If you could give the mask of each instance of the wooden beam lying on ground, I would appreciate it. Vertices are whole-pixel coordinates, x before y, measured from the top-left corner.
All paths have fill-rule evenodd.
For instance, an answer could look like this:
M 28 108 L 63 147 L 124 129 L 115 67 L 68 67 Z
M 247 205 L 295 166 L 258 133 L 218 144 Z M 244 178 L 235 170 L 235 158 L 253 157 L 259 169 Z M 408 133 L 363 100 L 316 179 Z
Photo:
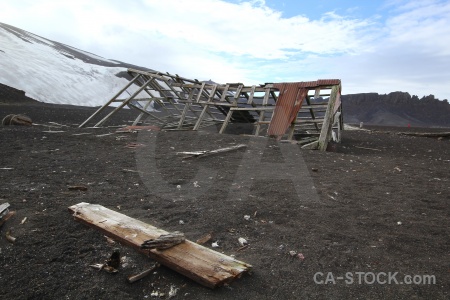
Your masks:
M 177 155 L 188 155 L 184 158 L 199 157 L 203 157 L 216 154 L 232 151 L 247 147 L 247 145 L 243 144 L 238 144 L 238 145 L 212 150 L 197 151 L 189 152 L 177 152 Z
M 406 135 L 422 137 L 450 137 L 450 132 L 412 132 L 400 132 L 397 134 Z
M 142 243 L 147 240 L 154 239 L 170 232 L 168 232 L 99 205 L 86 203 L 83 202 L 69 207 L 69 211 L 73 213 L 74 219 L 100 230 L 105 234 L 127 245 L 132 247 L 136 250 L 147 255 L 160 263 L 188 277 L 201 284 L 210 288 L 214 288 L 230 282 L 239 277 L 244 273 L 250 270 L 252 266 L 248 264 L 200 245 L 188 240 L 180 244 L 165 250 L 150 249 L 152 250 L 141 249 Z

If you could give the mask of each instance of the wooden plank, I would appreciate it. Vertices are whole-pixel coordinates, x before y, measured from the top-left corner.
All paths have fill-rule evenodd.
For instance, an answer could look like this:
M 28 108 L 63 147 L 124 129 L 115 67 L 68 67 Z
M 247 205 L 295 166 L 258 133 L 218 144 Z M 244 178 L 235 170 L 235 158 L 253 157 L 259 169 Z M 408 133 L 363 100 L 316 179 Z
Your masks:
M 316 150 L 318 146 L 319 142 L 318 141 L 314 141 L 314 142 L 309 143 L 302 146 L 300 147 L 303 149 Z
M 450 132 L 411 132 L 400 132 L 397 134 L 402 135 L 407 135 L 421 137 L 450 137 Z
M 253 100 L 256 87 L 257 86 L 253 85 L 250 90 L 250 94 L 248 98 L 247 104 L 249 105 L 253 103 Z
M 201 284 L 210 288 L 214 288 L 230 282 L 239 277 L 244 273 L 250 270 L 252 266 L 248 264 L 221 253 L 215 251 L 188 240 L 180 244 L 165 250 L 150 249 L 152 250 L 140 249 L 145 240 L 155 239 L 168 232 L 99 205 L 86 203 L 80 203 L 69 207 L 69 211 L 73 213 L 74 219 L 95 228 L 112 238 L 121 242 L 148 256 L 162 264 L 188 277 Z
M 230 109 L 225 119 L 219 132 L 219 134 L 223 134 L 230 120 L 233 113 L 234 112 Z M 233 103 L 231 104 L 236 105 L 237 105 L 237 102 L 240 96 L 243 85 L 239 85 L 235 93 Z
M 266 107 L 244 107 L 246 108 L 238 107 L 234 107 L 230 108 L 231 110 L 242 111 L 267 111 L 274 110 L 275 106 L 268 106 Z
M 338 97 L 339 97 L 339 93 L 340 85 L 336 85 L 332 87 L 331 95 L 329 99 L 327 110 L 324 117 L 324 122 L 321 129 L 321 134 L 318 141 L 319 142 L 318 149 L 322 151 L 326 151 L 327 145 L 331 137 L 332 126 L 334 115 L 333 111 L 334 109 L 335 103 Z
M 207 112 L 208 108 L 208 106 L 206 105 L 204 105 L 203 109 L 199 116 L 197 121 L 193 129 L 194 130 L 198 130 L 206 112 Z M 214 98 L 217 86 L 218 85 L 214 85 L 211 91 L 207 102 L 210 103 L 213 99 Z M 197 102 L 199 102 L 198 100 Z

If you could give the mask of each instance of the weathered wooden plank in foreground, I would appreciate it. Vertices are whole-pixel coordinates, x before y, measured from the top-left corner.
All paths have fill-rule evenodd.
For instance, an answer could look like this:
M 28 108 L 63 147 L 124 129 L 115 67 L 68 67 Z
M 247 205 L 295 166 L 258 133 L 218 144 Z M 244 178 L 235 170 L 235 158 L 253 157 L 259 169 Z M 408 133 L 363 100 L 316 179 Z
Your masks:
M 141 249 L 141 245 L 144 241 L 157 238 L 163 234 L 168 234 L 168 232 L 99 205 L 86 203 L 83 202 L 69 207 L 69 211 L 73 213 L 74 219 L 100 230 L 107 235 L 125 244 L 134 248 L 138 251 L 147 255 L 162 264 L 182 274 L 207 287 L 214 288 L 232 281 L 251 269 L 252 266 L 248 264 L 200 245 L 188 240 L 180 244 L 165 250 L 159 250 L 155 249 L 149 250 Z

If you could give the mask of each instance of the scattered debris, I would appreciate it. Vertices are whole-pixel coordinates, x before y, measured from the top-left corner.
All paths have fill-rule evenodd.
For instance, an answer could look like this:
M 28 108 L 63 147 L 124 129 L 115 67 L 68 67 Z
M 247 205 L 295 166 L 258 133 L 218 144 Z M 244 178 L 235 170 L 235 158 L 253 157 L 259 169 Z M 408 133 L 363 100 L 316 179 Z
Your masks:
M 177 152 L 177 155 L 188 155 L 183 158 L 184 159 L 195 157 L 203 157 L 220 153 L 228 152 L 246 147 L 248 146 L 244 144 L 240 144 L 234 146 L 212 150 L 199 151 L 189 152 Z
M 450 132 L 430 132 L 426 133 L 420 132 L 398 132 L 399 135 L 405 135 L 421 137 L 450 137 Z
M 82 185 L 74 185 L 72 186 L 68 186 L 69 191 L 70 190 L 74 190 L 87 191 L 88 188 L 86 186 Z
M 73 214 L 74 219 L 100 230 L 124 244 L 132 247 L 138 251 L 147 255 L 151 258 L 201 284 L 210 288 L 214 288 L 230 282 L 234 279 L 241 277 L 242 274 L 249 271 L 252 266 L 234 258 L 187 240 L 180 244 L 165 251 L 159 251 L 156 249 L 141 249 L 142 241 L 156 239 L 162 235 L 169 234 L 168 232 L 99 205 L 84 203 L 80 203 L 69 207 L 69 211 Z M 100 222 L 107 219 L 107 222 Z
M 120 272 L 116 269 L 111 267 L 106 265 L 107 264 L 92 264 L 94 265 L 90 265 L 90 267 L 94 268 L 100 271 L 103 270 L 109 273 L 110 273 L 114 274 Z
M 238 252 L 248 248 L 250 246 L 247 244 L 237 249 L 236 251 L 238 251 Z
M 9 210 L 10 204 L 8 203 L 2 203 L 4 204 L 0 204 L 0 219 L 9 212 Z
M 318 172 L 318 168 L 313 168 L 315 167 L 311 168 L 311 171 L 316 172 Z
M 151 239 L 144 241 L 141 245 L 141 249 L 153 249 L 162 250 L 170 248 L 179 244 L 185 241 L 185 237 L 184 234 L 178 231 L 174 232 L 160 235 L 159 237 L 155 239 Z
M 197 239 L 196 243 L 202 245 L 206 243 L 212 238 L 212 234 L 210 233 L 207 234 L 202 237 L 198 239 Z
M 24 217 L 20 223 L 22 225 L 27 221 L 27 217 Z
M 198 181 L 196 181 L 192 184 L 195 185 L 193 186 L 197 188 L 201 186 L 198 184 Z
M 178 291 L 178 287 L 177 289 L 173 284 L 172 286 L 171 284 L 169 293 L 168 295 L 169 299 L 175 297 Z
M 14 211 L 9 211 L 10 204 L 8 203 L 4 203 L 0 205 L 0 229 L 4 223 L 13 216 L 14 216 L 16 212 Z
M 239 239 L 238 237 L 238 241 L 241 246 L 244 246 L 248 244 L 248 241 L 244 238 L 240 237 Z
M 210 245 L 214 248 L 218 248 L 219 246 L 218 241 L 214 242 Z
M 109 237 L 105 235 L 104 237 L 105 237 L 108 244 L 112 245 L 116 243 L 114 240 Z
M 291 257 L 295 257 L 297 254 L 297 252 L 293 250 L 291 250 L 290 252 L 289 250 L 289 254 Z
M 117 269 L 120 267 L 121 259 L 120 253 L 120 249 L 116 248 L 113 252 L 110 257 L 106 262 L 106 265 L 113 268 Z
M 7 125 L 14 125 L 27 126 L 31 126 L 32 124 L 32 120 L 27 116 L 19 114 L 11 114 L 6 116 L 5 116 L 2 121 L 2 125 L 6 126 Z
M 102 137 L 111 135 L 114 133 L 106 133 L 104 134 L 96 135 L 96 137 Z
M 403 222 L 399 221 L 398 220 L 397 225 L 402 225 L 402 223 Z
M 142 171 L 135 170 L 129 169 L 122 169 L 123 172 L 140 173 L 142 173 Z
M 359 146 L 353 146 L 356 148 L 368 150 L 378 151 L 382 151 L 382 150 L 374 148 L 365 147 Z
M 48 130 L 46 131 L 41 131 L 44 133 L 63 133 L 66 131 L 60 131 L 54 130 L 56 131 Z
M 394 169 L 395 170 L 399 172 L 403 172 L 402 171 L 400 168 L 396 166 Z
M 250 221 L 251 216 L 249 215 L 244 215 L 244 219 L 248 221 L 249 219 Z
M 12 170 L 15 168 L 7 167 L 4 167 L 0 168 L 0 170 Z
M 5 236 L 8 241 L 12 243 L 14 243 L 16 240 L 16 238 L 11 235 L 12 231 L 12 228 L 11 228 L 6 232 Z
M 117 247 L 113 252 L 108 260 L 103 264 L 94 264 L 89 266 L 93 268 L 100 270 L 98 271 L 104 270 L 109 273 L 119 273 L 118 268 L 120 267 L 121 259 L 120 255 L 120 251 Z
M 154 290 L 153 292 L 152 290 L 151 297 L 164 297 L 165 295 L 165 294 L 160 292 L 156 290 Z
M 85 132 L 83 133 L 79 133 L 71 134 L 74 136 L 89 135 L 93 134 L 91 133 Z
M 132 142 L 133 143 L 127 143 L 129 144 L 125 145 L 125 147 L 131 149 L 135 149 L 139 147 L 145 146 L 145 145 L 140 143 L 136 143 Z
M 182 225 L 186 224 L 185 223 L 183 220 L 179 220 L 179 224 Z
M 149 131 L 160 131 L 160 127 L 149 125 L 151 126 L 127 126 L 116 130 L 116 133 L 132 133 L 138 131 L 144 130 Z
M 353 126 L 348 124 L 344 124 L 343 129 L 346 130 L 355 130 L 370 131 L 370 130 L 360 127 Z
M 303 254 L 302 253 L 298 253 L 297 256 L 297 258 L 303 261 L 305 258 Z
M 127 280 L 129 283 L 133 283 L 143 278 L 152 273 L 155 269 L 159 267 L 160 265 L 161 264 L 157 263 L 153 265 L 153 266 L 146 270 L 138 274 L 134 275 L 128 277 Z

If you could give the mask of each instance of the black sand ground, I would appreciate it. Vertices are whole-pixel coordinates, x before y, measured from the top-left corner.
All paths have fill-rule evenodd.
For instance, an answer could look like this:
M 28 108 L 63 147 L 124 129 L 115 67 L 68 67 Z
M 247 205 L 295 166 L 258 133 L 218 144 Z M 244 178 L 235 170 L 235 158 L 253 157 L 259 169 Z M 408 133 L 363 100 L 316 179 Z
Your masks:
M 269 140 L 236 135 L 219 135 L 212 130 L 199 132 L 166 132 L 114 133 L 115 128 L 79 129 L 74 126 L 88 117 L 94 109 L 0 99 L 0 117 L 13 112 L 28 114 L 37 125 L 30 127 L 6 126 L 0 128 L 2 151 L 0 162 L 0 203 L 8 202 L 17 214 L 0 229 L 0 299 L 151 299 L 151 292 L 160 291 L 167 298 L 171 287 L 178 289 L 176 299 L 449 299 L 449 258 L 450 144 L 449 139 L 425 138 L 396 135 L 395 130 L 420 130 L 413 128 L 376 128 L 372 131 L 345 131 L 343 143 L 333 152 L 304 151 L 295 145 L 281 145 Z M 126 283 L 126 276 L 138 273 L 152 264 L 151 260 L 127 247 L 109 244 L 101 233 L 74 221 L 66 208 L 81 202 L 97 203 L 166 230 L 181 230 L 191 241 L 212 232 L 213 239 L 205 245 L 211 248 L 211 242 L 218 241 L 218 250 L 253 265 L 253 271 L 227 286 L 210 290 L 162 266 L 157 272 L 133 284 Z M 184 162 L 175 152 L 212 149 L 239 143 L 248 145 L 247 149 Z M 126 257 L 118 275 L 113 275 L 91 269 L 88 265 L 103 262 L 117 246 Z M 404 275 L 417 275 L 414 279 L 435 279 L 435 284 L 407 284 Z M 125 111 L 109 124 L 124 124 L 132 117 Z M 239 236 L 250 241 L 247 249 L 237 251 Z M 69 191 L 68 185 L 86 185 L 88 191 Z M 4 238 L 9 229 L 17 239 L 13 245 Z M 300 252 L 305 259 L 290 256 L 289 251 Z M 392 281 L 382 273 L 398 273 Z M 380 282 L 372 283 L 372 273 L 379 276 Z M 294 169 L 299 171 L 294 178 L 286 178 Z M 353 275 L 353 283 L 344 278 Z M 125 147 L 136 142 L 137 148 Z

